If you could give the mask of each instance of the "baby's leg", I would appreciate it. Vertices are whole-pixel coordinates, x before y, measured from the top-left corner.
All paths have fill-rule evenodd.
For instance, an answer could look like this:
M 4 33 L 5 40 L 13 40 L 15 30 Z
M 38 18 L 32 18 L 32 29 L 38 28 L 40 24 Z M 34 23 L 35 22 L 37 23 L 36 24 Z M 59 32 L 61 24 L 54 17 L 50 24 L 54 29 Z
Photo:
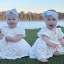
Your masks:
M 48 60 L 44 58 L 41 58 L 40 61 L 43 62 L 48 62 Z
M 46 58 L 47 50 L 47 46 L 45 42 L 43 41 L 42 43 L 40 40 L 41 44 L 38 44 L 36 50 L 36 56 L 39 61 L 44 62 L 48 62 L 48 60 Z M 43 47 L 43 45 L 44 45 L 44 46 Z

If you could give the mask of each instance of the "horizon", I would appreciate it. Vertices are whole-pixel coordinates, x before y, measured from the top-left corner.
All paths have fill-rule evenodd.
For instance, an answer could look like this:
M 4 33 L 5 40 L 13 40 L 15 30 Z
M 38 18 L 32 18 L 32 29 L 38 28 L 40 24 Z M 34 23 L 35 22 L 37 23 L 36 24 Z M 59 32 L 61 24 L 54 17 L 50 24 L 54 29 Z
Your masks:
M 58 12 L 64 13 L 64 9 L 63 8 L 64 4 L 64 0 L 0 0 L 0 12 L 10 10 L 14 8 L 16 8 L 16 9 L 18 12 L 19 13 L 22 11 L 26 13 L 30 12 L 35 13 L 41 13 L 50 9 L 53 9 L 57 11 Z

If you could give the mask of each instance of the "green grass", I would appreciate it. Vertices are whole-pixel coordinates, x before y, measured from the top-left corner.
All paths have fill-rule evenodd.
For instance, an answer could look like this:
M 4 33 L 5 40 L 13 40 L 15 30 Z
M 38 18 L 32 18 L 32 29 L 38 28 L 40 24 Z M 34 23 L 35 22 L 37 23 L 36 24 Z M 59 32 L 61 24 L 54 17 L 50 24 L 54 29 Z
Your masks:
M 5 59 L 0 60 L 0 64 L 64 64 L 64 55 L 63 55 L 56 57 L 52 57 L 48 59 L 48 63 L 42 63 L 36 59 L 29 59 L 29 57 L 24 57 L 20 59 L 13 60 L 9 60 Z M 37 33 L 40 29 L 26 29 L 26 37 L 24 39 L 32 46 L 36 40 L 38 38 Z M 63 33 L 64 32 L 64 28 L 62 28 Z

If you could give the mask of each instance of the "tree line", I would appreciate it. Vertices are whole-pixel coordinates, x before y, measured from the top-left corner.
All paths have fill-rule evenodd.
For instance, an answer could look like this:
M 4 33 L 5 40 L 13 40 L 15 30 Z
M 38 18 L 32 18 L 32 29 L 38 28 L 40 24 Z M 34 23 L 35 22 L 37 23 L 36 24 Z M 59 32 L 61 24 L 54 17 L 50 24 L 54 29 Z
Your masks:
M 19 12 L 19 21 L 43 21 L 44 19 L 44 17 L 40 16 L 43 14 L 41 13 L 34 13 L 30 12 L 26 13 L 24 11 L 20 11 L 22 12 Z M 2 11 L 4 12 L 0 12 L 0 21 L 6 21 L 6 11 Z M 58 12 L 58 14 L 59 16 L 58 15 L 59 20 L 64 20 L 64 13 Z

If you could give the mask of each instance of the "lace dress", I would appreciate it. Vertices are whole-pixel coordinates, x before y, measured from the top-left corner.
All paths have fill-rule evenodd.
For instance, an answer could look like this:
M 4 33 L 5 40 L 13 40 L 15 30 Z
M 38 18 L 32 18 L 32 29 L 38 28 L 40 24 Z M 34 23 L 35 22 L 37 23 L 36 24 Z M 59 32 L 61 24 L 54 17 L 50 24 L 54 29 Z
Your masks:
M 60 43 L 58 40 L 59 38 L 63 38 L 64 36 L 64 35 L 60 28 L 56 28 L 56 33 L 51 32 L 47 27 L 43 27 L 37 34 L 38 38 L 39 37 L 36 41 L 32 47 L 30 51 L 30 58 L 41 60 L 39 59 L 44 58 L 48 58 L 53 56 L 54 51 L 56 51 L 56 48 L 55 50 L 51 47 L 47 45 L 45 41 L 43 41 L 42 36 L 43 35 L 47 36 L 52 43 L 54 43 L 59 44 L 58 48 L 59 46 L 58 51 L 58 52 L 60 55 L 64 54 L 64 48 Z
M 5 37 L 8 36 L 13 37 L 20 34 L 23 36 L 21 37 L 25 37 L 25 30 L 22 28 L 17 27 L 14 29 L 9 29 L 9 27 L 7 26 L 2 28 L 2 33 L 3 31 L 4 36 L 2 40 L 2 47 L 0 53 L 0 57 L 1 55 L 2 59 L 14 59 L 23 57 L 28 56 L 29 56 L 29 50 L 31 47 L 23 38 L 18 42 L 13 42 L 7 41 L 9 42 L 5 41 Z

